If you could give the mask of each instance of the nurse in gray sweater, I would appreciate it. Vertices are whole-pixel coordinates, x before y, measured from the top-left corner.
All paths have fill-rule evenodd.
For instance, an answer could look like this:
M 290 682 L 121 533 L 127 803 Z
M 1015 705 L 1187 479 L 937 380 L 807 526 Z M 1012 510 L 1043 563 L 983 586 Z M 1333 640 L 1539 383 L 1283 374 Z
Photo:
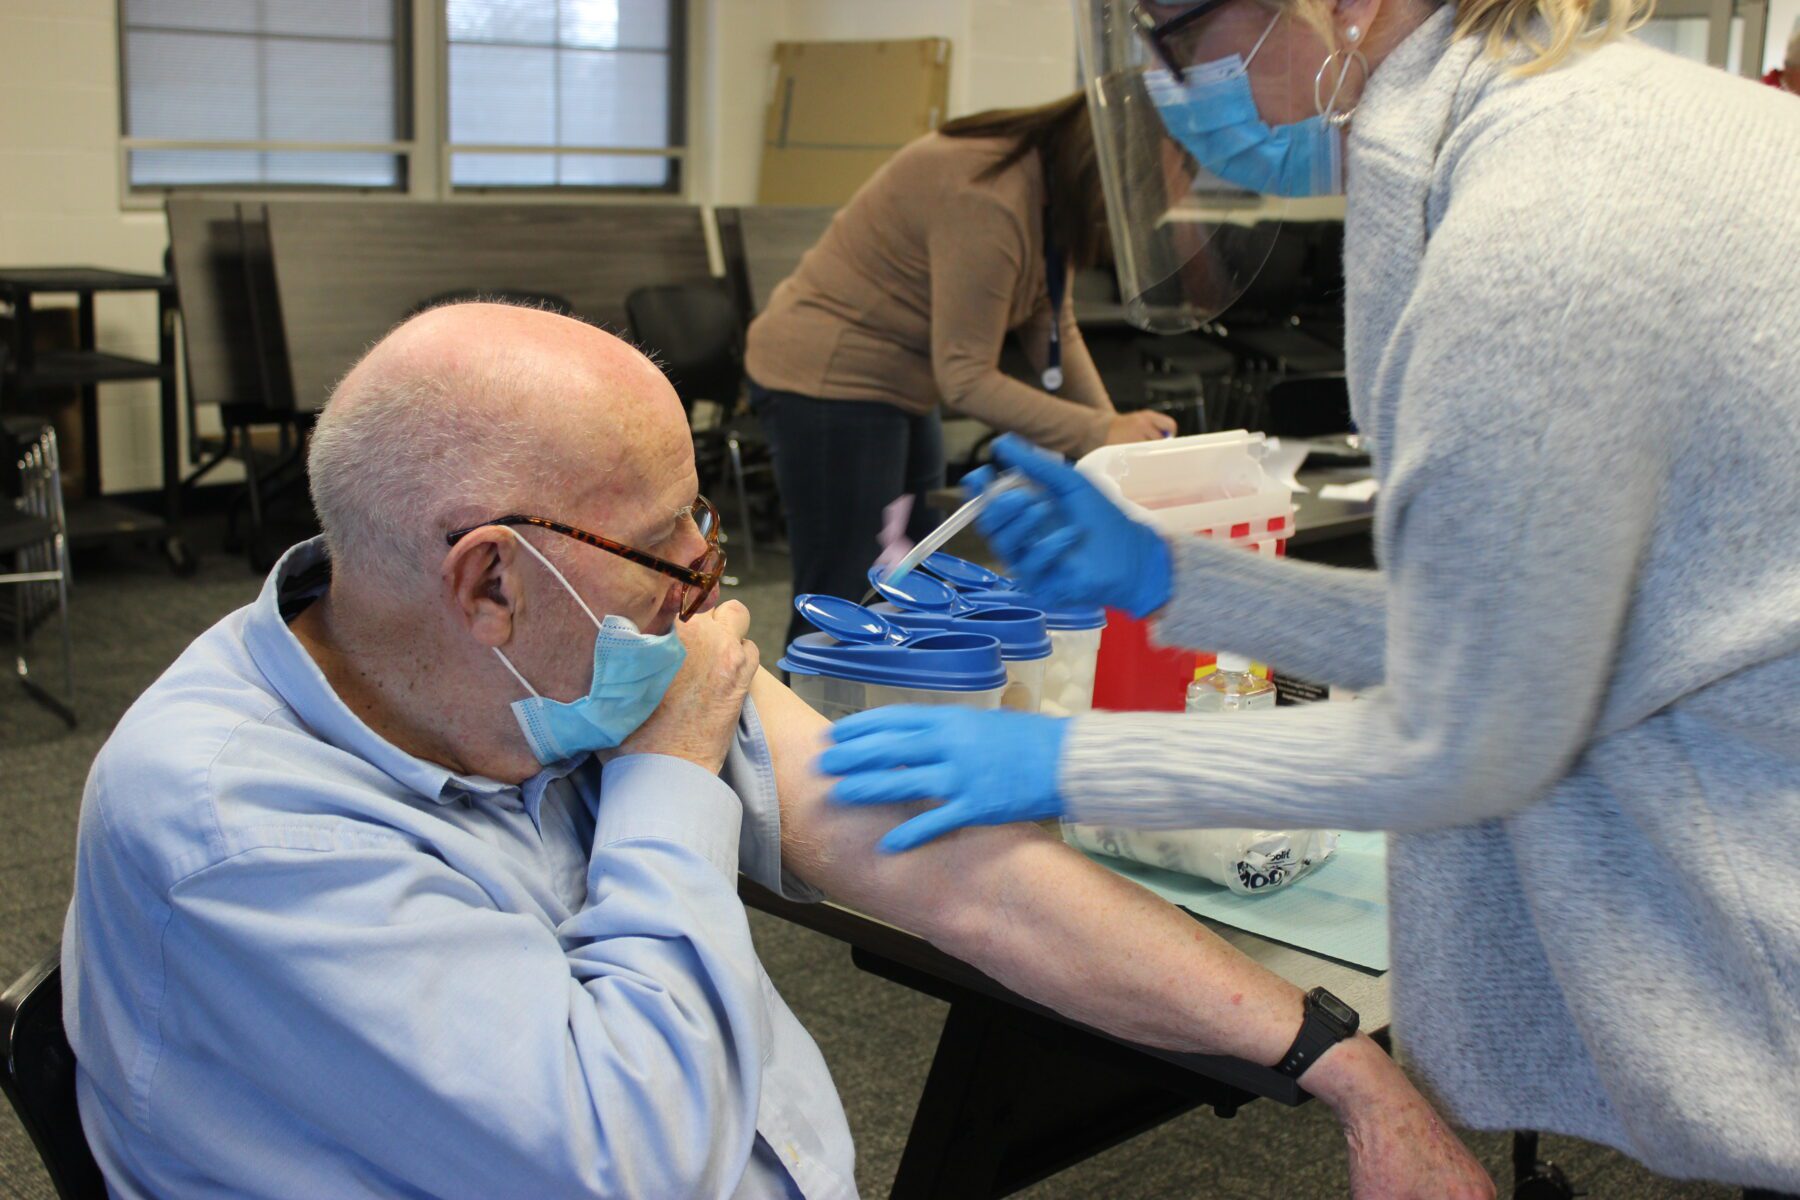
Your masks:
M 896 831 L 896 849 L 967 824 L 1053 817 L 1143 826 L 1387 829 L 1397 1027 L 1413 1061 L 1466 1126 L 1551 1130 L 1611 1145 L 1666 1174 L 1800 1192 L 1800 288 L 1800 109 L 1789 97 L 1617 36 L 1631 4 L 1587 34 L 1587 0 L 1469 0 L 1453 10 L 1414 0 L 1223 0 L 1169 41 L 1190 64 L 1249 58 L 1248 80 L 1289 195 L 1321 177 L 1313 89 L 1258 75 L 1258 60 L 1281 69 L 1365 61 L 1327 118 L 1357 102 L 1345 129 L 1347 377 L 1358 427 L 1373 440 L 1380 489 L 1374 573 L 1267 559 L 1135 524 L 1060 461 L 1015 444 L 995 453 L 1036 485 L 996 499 L 983 528 L 1027 588 L 1057 602 L 1103 603 L 1148 616 L 1163 643 L 1243 652 L 1301 677 L 1373 692 L 1361 703 L 1302 705 L 1217 723 L 1181 715 L 1097 713 L 1072 719 L 934 709 L 880 709 L 841 721 L 821 762 L 843 803 L 941 802 Z M 1268 147 L 1245 137 L 1220 171 L 1192 82 L 1148 87 L 1186 150 L 1227 178 Z M 1199 6 L 1142 5 L 1148 28 Z M 1188 80 L 1229 78 L 1231 66 L 1184 73 Z

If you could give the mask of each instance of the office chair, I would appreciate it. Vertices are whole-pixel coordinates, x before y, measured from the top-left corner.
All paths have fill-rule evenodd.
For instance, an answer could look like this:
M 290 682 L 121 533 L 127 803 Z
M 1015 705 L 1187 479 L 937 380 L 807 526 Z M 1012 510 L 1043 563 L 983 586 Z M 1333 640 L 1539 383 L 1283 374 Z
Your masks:
M 712 282 L 642 286 L 627 295 L 625 306 L 634 341 L 658 361 L 687 411 L 692 426 L 695 401 L 708 400 L 720 406 L 723 414 L 718 426 L 693 430 L 697 464 L 703 481 L 714 463 L 721 477 L 729 470 L 744 533 L 746 565 L 755 569 L 753 519 L 746 482 L 745 447 L 766 448 L 766 442 L 751 417 L 739 410 L 744 377 L 744 324 L 737 306 L 724 286 Z M 772 466 L 760 461 L 753 470 L 772 477 Z
M 0 584 L 15 588 L 11 616 L 14 638 L 16 675 L 25 692 L 71 727 L 75 726 L 71 631 L 68 608 L 69 563 L 60 469 L 54 428 L 31 418 L 14 418 L 0 422 L 0 557 L 11 557 L 11 571 L 0 568 Z M 25 651 L 26 637 L 53 609 L 58 613 L 62 644 L 64 698 L 57 697 L 31 677 Z
M 85 1140 L 77 1105 L 75 1059 L 62 1023 L 59 954 L 52 951 L 0 995 L 0 1085 L 33 1142 L 59 1196 L 66 1200 L 106 1200 L 107 1194 L 100 1171 Z
M 190 451 L 198 464 L 180 483 L 189 492 L 224 462 L 235 459 L 243 465 L 246 482 L 233 493 L 227 513 L 226 551 L 245 550 L 251 570 L 265 573 L 278 555 L 265 541 L 264 509 L 302 480 L 305 440 L 317 416 L 294 404 L 268 240 L 266 211 L 259 205 L 230 204 L 186 197 L 169 199 L 166 206 L 171 242 L 164 256 L 164 272 L 176 282 L 176 306 L 182 322 L 183 365 Z M 217 408 L 220 433 L 202 433 L 197 410 L 203 405 Z M 248 533 L 239 537 L 240 518 L 248 513 Z M 268 449 L 264 436 L 273 427 L 274 449 Z M 215 361 L 212 371 L 197 363 L 196 358 Z
M 1269 385 L 1262 398 L 1257 427 L 1273 437 L 1313 438 L 1345 433 L 1353 429 L 1346 379 L 1342 372 L 1287 376 Z
M 453 303 L 480 301 L 512 304 L 538 308 L 563 316 L 576 317 L 576 312 L 568 299 L 553 293 L 507 289 L 460 288 L 436 294 L 417 303 L 404 315 L 409 318 L 429 309 Z

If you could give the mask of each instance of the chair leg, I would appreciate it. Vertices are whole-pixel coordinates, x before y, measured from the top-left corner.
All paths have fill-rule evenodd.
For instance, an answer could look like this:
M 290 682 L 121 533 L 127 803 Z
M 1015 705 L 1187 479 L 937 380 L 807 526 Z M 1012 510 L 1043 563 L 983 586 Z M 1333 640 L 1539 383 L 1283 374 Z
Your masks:
M 59 532 L 54 540 L 58 574 L 57 585 L 65 683 L 64 690 L 72 705 L 74 700 L 72 632 L 68 601 L 68 558 L 66 540 Z
M 264 533 L 260 474 L 258 468 L 256 446 L 250 429 L 246 427 L 243 431 L 242 440 L 245 469 L 245 495 L 249 516 L 249 525 L 246 540 L 248 558 L 252 570 L 261 573 L 260 563 Z
M 72 679 L 72 665 L 66 609 L 63 613 L 63 631 L 65 642 L 65 670 L 69 676 L 68 703 L 31 678 L 24 650 L 24 629 L 27 617 L 26 601 L 29 592 L 25 586 L 15 590 L 15 669 L 18 682 L 26 694 L 57 716 L 71 729 L 77 726 L 77 718 L 71 706 L 73 700 Z
M 730 465 L 737 497 L 741 523 L 744 533 L 746 566 L 751 570 L 755 569 L 754 533 L 744 474 L 740 442 L 736 436 L 730 436 L 727 441 Z

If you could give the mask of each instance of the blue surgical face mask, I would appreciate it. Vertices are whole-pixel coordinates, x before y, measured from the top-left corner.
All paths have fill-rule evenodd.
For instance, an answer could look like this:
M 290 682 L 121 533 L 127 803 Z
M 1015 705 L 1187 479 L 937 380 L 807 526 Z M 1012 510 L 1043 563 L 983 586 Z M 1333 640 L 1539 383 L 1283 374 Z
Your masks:
M 1342 131 L 1323 115 L 1272 127 L 1263 121 L 1255 104 L 1247 69 L 1280 18 L 1279 13 L 1245 59 L 1236 55 L 1184 69 L 1182 80 L 1161 67 L 1143 72 L 1147 92 L 1169 133 L 1209 172 L 1237 186 L 1260 193 L 1294 197 L 1342 194 Z
M 531 696 L 510 705 L 535 758 L 545 766 L 598 750 L 615 748 L 644 723 L 660 703 L 685 659 L 685 648 L 674 629 L 661 636 L 644 635 L 631 620 L 611 614 L 600 620 L 546 557 L 525 538 L 517 542 L 550 571 L 597 627 L 589 694 L 567 703 L 541 697 L 496 646 L 493 651 Z

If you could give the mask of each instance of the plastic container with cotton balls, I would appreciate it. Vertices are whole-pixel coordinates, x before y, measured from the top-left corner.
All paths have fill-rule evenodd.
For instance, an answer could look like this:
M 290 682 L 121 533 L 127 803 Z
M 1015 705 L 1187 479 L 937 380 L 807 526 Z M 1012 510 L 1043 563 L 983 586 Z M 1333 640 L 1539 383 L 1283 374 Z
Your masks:
M 999 707 L 1009 680 L 998 639 L 980 633 L 903 630 L 862 606 L 833 597 L 802 594 L 795 599 L 795 608 L 821 631 L 795 638 L 778 665 L 789 674 L 790 686 L 797 696 L 830 720 L 890 704 L 946 704 L 988 709 Z
M 1001 603 L 986 603 L 984 597 L 965 597 L 941 581 L 920 571 L 913 573 L 894 583 L 885 569 L 877 566 L 869 571 L 870 582 L 885 600 L 869 610 L 901 629 L 987 634 L 998 639 L 1008 679 L 1001 706 L 1021 711 L 1038 712 L 1043 698 L 1046 672 L 1053 648 L 1044 614 L 1038 610 Z

